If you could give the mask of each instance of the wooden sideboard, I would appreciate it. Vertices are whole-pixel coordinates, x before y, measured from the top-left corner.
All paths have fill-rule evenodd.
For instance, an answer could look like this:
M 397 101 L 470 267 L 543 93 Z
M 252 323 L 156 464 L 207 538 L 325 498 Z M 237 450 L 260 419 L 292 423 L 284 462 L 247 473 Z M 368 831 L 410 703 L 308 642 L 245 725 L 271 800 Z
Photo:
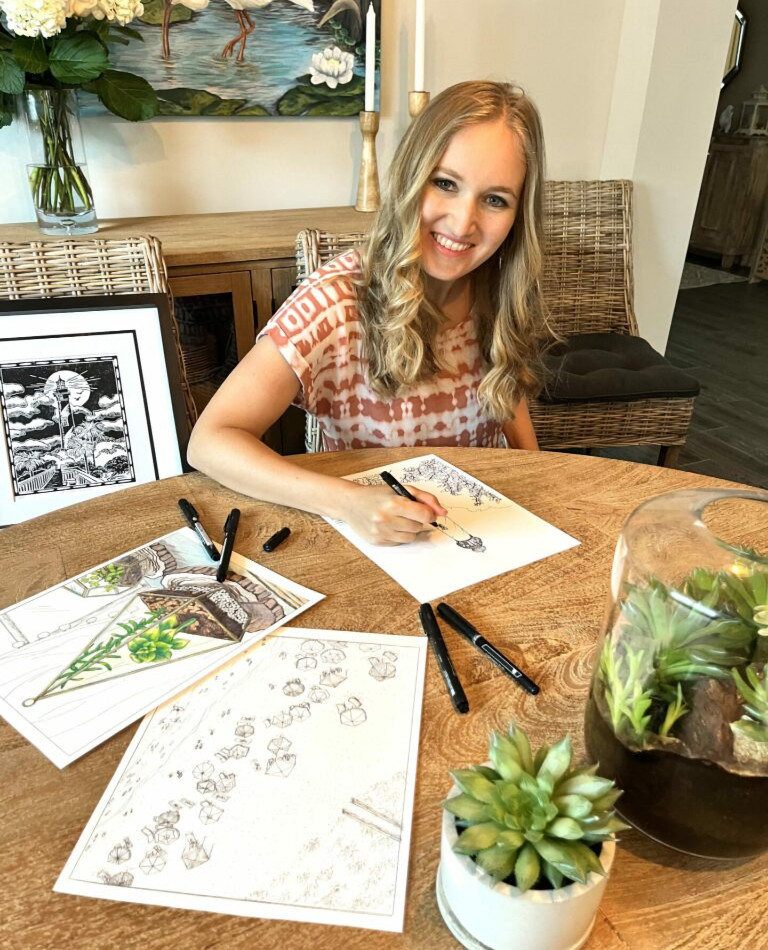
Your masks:
M 753 265 L 758 251 L 759 230 L 768 195 L 768 137 L 729 134 L 715 136 L 711 142 L 689 243 L 692 248 L 721 255 L 723 267 L 729 267 L 738 262 L 748 266 Z
M 258 332 L 296 284 L 295 242 L 298 232 L 306 227 L 338 232 L 368 231 L 374 214 L 358 212 L 352 207 L 322 208 L 125 218 L 100 221 L 96 237 L 106 239 L 148 234 L 160 239 L 169 278 L 170 288 L 176 302 L 182 344 L 190 385 L 198 410 L 202 409 L 216 388 L 216 380 L 207 378 L 204 368 L 198 375 L 199 362 L 205 360 L 206 340 L 197 346 L 184 325 L 203 315 L 208 324 L 212 322 L 219 340 L 210 339 L 210 346 L 219 348 L 222 364 L 220 376 L 249 351 Z M 275 450 L 287 454 L 303 451 L 303 413 L 291 409 L 266 439 Z M 58 238 L 41 234 L 34 223 L 0 225 L 0 239 L 10 241 L 54 241 Z M 227 346 L 227 333 L 232 344 Z

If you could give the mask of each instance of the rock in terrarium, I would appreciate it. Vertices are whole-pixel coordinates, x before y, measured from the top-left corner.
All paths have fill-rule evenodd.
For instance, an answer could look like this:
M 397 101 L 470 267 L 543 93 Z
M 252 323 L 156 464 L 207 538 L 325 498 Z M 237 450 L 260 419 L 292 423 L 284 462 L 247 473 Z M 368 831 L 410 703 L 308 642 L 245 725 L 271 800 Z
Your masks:
M 768 535 L 768 492 L 722 491 L 676 491 L 648 500 L 627 519 L 614 560 L 612 605 L 595 662 L 585 724 L 586 748 L 605 774 L 625 790 L 616 810 L 640 830 L 666 845 L 699 856 L 725 859 L 755 855 L 768 848 L 768 592 L 768 557 L 754 549 L 754 541 Z M 726 501 L 733 508 L 751 501 L 749 515 L 729 514 L 730 527 L 746 541 L 724 541 L 710 532 L 701 518 L 709 504 Z

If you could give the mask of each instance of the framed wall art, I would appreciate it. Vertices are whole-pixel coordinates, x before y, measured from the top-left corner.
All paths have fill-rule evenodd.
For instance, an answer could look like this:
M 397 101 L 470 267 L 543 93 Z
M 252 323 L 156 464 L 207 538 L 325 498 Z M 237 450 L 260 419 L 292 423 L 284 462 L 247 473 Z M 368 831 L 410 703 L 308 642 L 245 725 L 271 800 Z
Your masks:
M 0 415 L 3 427 L 0 442 L 0 524 L 11 524 L 126 487 L 180 474 L 188 435 L 167 298 L 161 294 L 128 295 L 0 301 Z
M 379 51 L 381 0 L 145 0 L 143 15 L 130 23 L 145 42 L 111 47 L 111 55 L 116 69 L 140 75 L 152 85 L 161 101 L 160 115 L 191 116 L 356 116 L 364 107 L 366 23 L 375 22 L 376 52 L 375 89 L 379 87 Z M 83 107 L 86 112 L 104 111 L 93 96 Z M 366 17 L 371 4 L 376 19 Z

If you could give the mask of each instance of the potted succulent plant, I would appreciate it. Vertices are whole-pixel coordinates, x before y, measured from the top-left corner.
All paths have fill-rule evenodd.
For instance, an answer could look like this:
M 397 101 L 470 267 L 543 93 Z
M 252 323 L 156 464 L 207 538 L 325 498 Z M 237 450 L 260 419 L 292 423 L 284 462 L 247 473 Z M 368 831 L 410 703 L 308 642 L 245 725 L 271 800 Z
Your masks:
M 498 950 L 576 950 L 589 936 L 615 853 L 615 832 L 627 827 L 615 816 L 614 805 L 621 793 L 610 780 L 597 776 L 597 765 L 572 768 L 572 745 L 568 736 L 533 753 L 526 732 L 511 723 L 507 736 L 494 731 L 489 744 L 490 763 L 451 772 L 455 785 L 445 803 L 437 887 L 438 906 L 448 927 L 464 947 Z

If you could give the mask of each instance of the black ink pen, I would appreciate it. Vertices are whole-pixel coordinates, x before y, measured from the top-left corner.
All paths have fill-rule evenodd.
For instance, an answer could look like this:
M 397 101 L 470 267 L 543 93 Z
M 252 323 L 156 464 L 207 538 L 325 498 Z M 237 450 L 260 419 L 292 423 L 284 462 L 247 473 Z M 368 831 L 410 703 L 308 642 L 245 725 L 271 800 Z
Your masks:
M 438 614 L 457 631 L 469 640 L 496 665 L 528 692 L 534 695 L 540 692 L 540 688 L 513 663 L 484 638 L 470 623 L 447 604 L 441 602 L 437 607 Z
M 469 704 L 459 679 L 452 664 L 450 657 L 441 634 L 432 607 L 426 603 L 419 606 L 419 612 L 421 623 L 434 654 L 441 674 L 454 706 L 458 713 L 467 713 L 469 709 Z
M 417 499 L 393 476 L 387 471 L 381 471 L 380 476 L 387 486 L 391 488 L 394 492 L 400 496 L 419 503 Z M 438 527 L 436 522 L 432 521 L 430 526 Z
M 216 575 L 217 581 L 223 582 L 226 578 L 240 516 L 240 509 L 233 508 L 227 518 L 224 527 L 224 536 L 220 560 Z
M 204 548 L 212 560 L 219 561 L 219 551 L 213 543 L 210 537 L 200 521 L 198 513 L 192 504 L 185 497 L 178 500 L 178 505 L 185 519 L 189 525 L 196 533 Z

